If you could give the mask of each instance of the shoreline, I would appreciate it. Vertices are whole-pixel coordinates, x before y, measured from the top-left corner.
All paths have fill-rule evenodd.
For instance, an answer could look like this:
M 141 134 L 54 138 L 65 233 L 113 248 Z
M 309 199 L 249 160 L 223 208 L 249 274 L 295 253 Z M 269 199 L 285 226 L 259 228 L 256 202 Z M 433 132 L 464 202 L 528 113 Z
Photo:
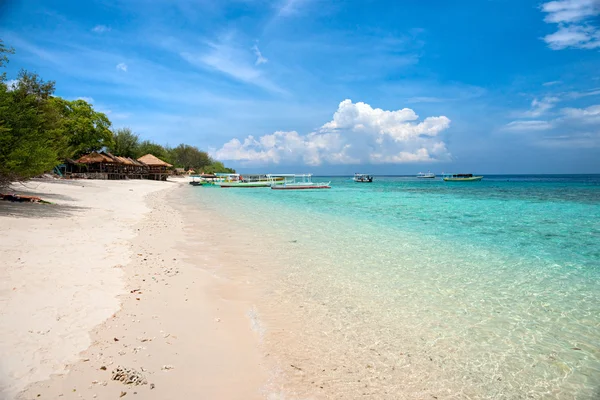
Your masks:
M 196 261 L 202 259 L 202 249 L 191 242 L 184 232 L 184 215 L 168 204 L 183 195 L 181 183 L 156 183 L 161 188 L 147 193 L 132 207 L 148 207 L 147 211 L 131 226 L 133 237 L 121 238 L 119 244 L 131 257 L 112 264 L 119 265 L 115 293 L 116 306 L 103 314 L 103 319 L 89 327 L 86 342 L 80 344 L 70 356 L 54 363 L 63 365 L 31 378 L 32 382 L 14 398 L 24 399 L 43 398 L 99 398 L 118 397 L 124 392 L 141 394 L 144 399 L 164 399 L 175 393 L 179 396 L 203 396 L 208 398 L 249 399 L 267 397 L 263 391 L 267 376 L 259 348 L 259 334 L 252 330 L 250 312 L 253 306 L 239 285 L 212 274 Z M 148 385 L 134 386 L 111 380 L 111 373 L 118 365 L 135 369 L 146 377 Z M 116 184 L 109 181 L 71 181 L 104 188 Z M 118 182 L 135 191 L 138 181 Z M 106 227 L 99 225 L 97 235 Z M 18 391 L 13 383 L 12 395 Z M 57 265 L 45 265 L 53 270 Z M 88 276 L 92 281 L 98 277 Z M 219 260 L 204 260 L 213 263 Z

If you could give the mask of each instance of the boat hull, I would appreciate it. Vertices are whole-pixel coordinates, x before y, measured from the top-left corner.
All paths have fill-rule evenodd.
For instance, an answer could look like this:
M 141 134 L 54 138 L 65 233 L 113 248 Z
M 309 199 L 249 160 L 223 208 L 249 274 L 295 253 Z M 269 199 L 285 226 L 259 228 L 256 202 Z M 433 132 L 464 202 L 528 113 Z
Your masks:
M 484 176 L 473 176 L 475 177 L 461 178 L 457 178 L 447 177 L 443 178 L 444 181 L 449 182 L 474 182 L 481 181 L 483 177 Z
M 311 186 L 305 185 L 279 185 L 275 186 L 272 186 L 271 189 L 276 190 L 305 190 L 324 189 L 330 189 L 331 187 L 327 185 L 309 185 Z
M 271 182 L 220 182 L 222 183 L 215 183 L 222 188 L 254 188 L 269 187 L 271 186 Z

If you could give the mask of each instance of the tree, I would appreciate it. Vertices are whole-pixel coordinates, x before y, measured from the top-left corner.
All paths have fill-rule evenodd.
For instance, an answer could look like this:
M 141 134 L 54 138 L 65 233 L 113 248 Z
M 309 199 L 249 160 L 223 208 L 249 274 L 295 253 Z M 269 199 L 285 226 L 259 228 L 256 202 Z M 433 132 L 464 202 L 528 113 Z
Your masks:
M 213 161 L 208 153 L 201 151 L 196 147 L 184 144 L 180 144 L 180 145 L 172 149 L 171 152 L 174 163 L 175 166 L 185 168 L 186 170 L 193 169 L 202 169 L 210 165 Z
M 0 83 L 0 186 L 4 186 L 14 181 L 25 180 L 50 170 L 58 163 L 56 142 L 48 115 L 49 100 L 54 90 L 54 82 L 44 82 L 38 75 L 20 71 L 17 84 L 10 88 L 3 82 Z
M 162 160 L 172 164 L 172 160 L 171 159 L 169 150 L 164 147 L 149 140 L 145 140 L 139 143 L 138 149 L 140 156 L 146 155 L 147 154 L 151 154 L 157 157 Z
M 55 97 L 51 99 L 52 106 L 59 117 L 58 126 L 55 131 L 57 138 L 62 144 L 59 154 L 61 158 L 75 158 L 83 154 L 99 150 L 113 145 L 113 135 L 110 129 L 111 123 L 104 113 L 95 111 L 91 105 L 83 100 L 68 101 L 59 97 Z
M 4 43 L 1 38 L 0 41 L 0 67 L 4 67 L 6 63 L 10 62 L 9 61 L 8 54 L 14 54 L 14 49 L 12 48 L 7 48 L 4 44 Z M 6 78 L 6 72 L 3 72 L 0 76 L 0 82 L 5 82 Z
M 234 173 L 237 172 L 233 169 L 225 167 L 223 163 L 219 161 L 213 161 L 211 164 L 203 169 L 203 172 L 208 174 L 221 173 Z
M 148 153 L 140 154 L 139 149 L 139 136 L 131 131 L 131 129 L 126 127 L 117 129 L 113 134 L 113 145 L 109 149 L 114 155 L 126 157 L 137 158 Z

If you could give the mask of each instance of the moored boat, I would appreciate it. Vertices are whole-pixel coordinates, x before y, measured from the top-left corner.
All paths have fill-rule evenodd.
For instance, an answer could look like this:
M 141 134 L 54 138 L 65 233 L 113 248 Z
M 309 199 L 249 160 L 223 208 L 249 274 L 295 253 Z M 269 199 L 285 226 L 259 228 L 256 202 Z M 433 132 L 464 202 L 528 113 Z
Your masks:
M 272 184 L 270 189 L 281 190 L 303 190 L 326 189 L 331 189 L 330 182 L 312 182 L 312 174 L 281 174 L 277 175 L 268 175 L 275 183 L 277 179 L 279 184 Z
M 444 174 L 443 176 L 443 180 L 449 182 L 472 182 L 481 181 L 483 177 L 484 176 L 475 176 L 472 174 Z
M 367 183 L 373 182 L 373 177 L 372 175 L 357 173 L 355 173 L 353 178 L 354 182 Z
M 274 184 L 279 183 L 271 179 L 266 175 L 248 175 L 244 176 L 237 174 L 227 174 L 222 181 L 214 183 L 214 184 L 223 188 L 254 188 L 269 187 Z
M 435 179 L 436 177 L 437 176 L 433 173 L 429 171 L 427 173 L 419 172 L 416 177 L 422 179 Z

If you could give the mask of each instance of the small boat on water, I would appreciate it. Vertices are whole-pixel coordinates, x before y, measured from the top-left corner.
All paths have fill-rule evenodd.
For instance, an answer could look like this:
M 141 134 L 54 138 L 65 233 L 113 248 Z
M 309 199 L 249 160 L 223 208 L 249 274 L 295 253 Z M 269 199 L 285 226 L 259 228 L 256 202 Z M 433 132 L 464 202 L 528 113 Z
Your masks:
M 312 182 L 312 174 L 281 174 L 277 175 L 268 175 L 275 183 L 271 185 L 271 189 L 278 190 L 303 190 L 326 189 L 331 189 L 330 182 Z
M 369 183 L 373 182 L 373 176 L 371 175 L 365 174 L 355 173 L 353 178 L 354 182 Z
M 422 179 L 435 179 L 436 177 L 437 176 L 433 173 L 429 171 L 427 173 L 419 172 L 416 177 Z
M 216 175 L 207 174 L 203 174 L 201 175 L 191 175 L 189 176 L 193 179 L 189 182 L 190 185 L 195 186 L 204 186 L 213 185 L 214 180 L 216 179 Z
M 219 186 L 222 188 L 251 188 L 270 187 L 271 185 L 280 183 L 280 180 L 276 180 L 272 179 L 267 175 L 248 175 L 244 176 L 237 174 L 225 174 L 223 180 L 215 183 L 215 185 Z
M 443 174 L 443 180 L 447 182 L 472 182 L 481 181 L 483 177 L 484 176 L 475 176 L 472 174 Z

